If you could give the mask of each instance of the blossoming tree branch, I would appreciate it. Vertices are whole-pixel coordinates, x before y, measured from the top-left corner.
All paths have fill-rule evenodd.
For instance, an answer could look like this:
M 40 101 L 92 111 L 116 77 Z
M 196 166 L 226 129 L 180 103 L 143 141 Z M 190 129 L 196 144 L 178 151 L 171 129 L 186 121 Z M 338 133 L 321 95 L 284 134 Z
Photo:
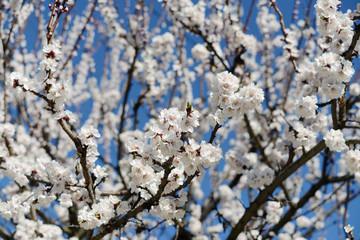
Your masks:
M 273 0 L 244 1 L 230 0 L 158 0 L 94 0 L 84 1 L 62 0 L 3 0 L 0 4 L 0 178 L 0 238 L 5 239 L 85 239 L 89 240 L 108 239 L 326 239 L 326 232 L 331 228 L 340 228 L 340 238 L 354 239 L 354 228 L 347 218 L 352 214 L 349 203 L 358 198 L 360 177 L 360 86 L 356 63 L 360 46 L 360 4 L 354 9 L 344 10 L 340 0 L 294 1 L 290 8 Z

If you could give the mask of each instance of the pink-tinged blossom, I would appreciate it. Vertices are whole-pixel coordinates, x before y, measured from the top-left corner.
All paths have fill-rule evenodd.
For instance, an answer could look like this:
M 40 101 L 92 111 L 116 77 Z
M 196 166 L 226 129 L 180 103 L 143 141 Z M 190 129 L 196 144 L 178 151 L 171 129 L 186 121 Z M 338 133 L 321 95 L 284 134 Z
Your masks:
M 93 229 L 99 225 L 99 221 L 96 217 L 94 212 L 87 206 L 85 206 L 85 207 L 79 210 L 78 216 L 78 220 L 81 227 L 85 229 Z
M 147 165 L 145 165 L 138 159 L 134 159 L 131 163 L 132 167 L 131 169 L 131 173 L 128 175 L 131 177 L 132 181 L 130 184 L 131 190 L 134 192 L 140 192 L 143 198 L 147 199 L 151 196 L 148 192 L 148 190 L 151 194 L 155 194 L 158 189 L 158 186 L 160 182 L 159 174 L 156 174 L 154 170 L 151 166 Z
M 173 191 L 177 188 L 183 184 L 183 181 L 185 177 L 184 175 L 184 171 L 180 168 L 176 168 L 174 169 L 173 169 L 168 178 L 168 181 L 165 187 L 164 192 L 165 194 Z
M 65 121 L 71 123 L 69 124 L 73 124 L 77 122 L 78 122 L 78 120 L 77 115 L 73 114 L 71 111 L 67 110 L 63 111 L 58 111 L 55 115 L 54 113 L 54 118 L 57 119 L 64 119 Z
M 40 62 L 39 69 L 39 70 L 43 70 L 48 71 L 55 72 L 58 65 L 58 63 L 56 59 L 52 58 L 45 58 Z
M 133 153 L 142 154 L 143 149 L 145 144 L 144 145 L 143 141 L 137 140 L 133 140 L 129 139 L 131 140 L 126 141 L 125 146 L 129 152 L 129 153 Z
M 58 41 L 53 41 L 53 42 L 44 46 L 42 50 L 44 52 L 46 56 L 45 57 L 49 59 L 54 59 L 59 60 L 61 56 L 61 49 L 60 42 Z
M 46 165 L 46 172 L 49 178 L 49 179 L 52 183 L 56 183 L 57 181 L 66 180 L 70 180 L 71 176 L 71 171 L 60 164 L 57 161 L 53 160 Z
M 353 63 L 348 60 L 346 60 L 342 58 L 341 61 L 342 67 L 340 71 L 339 69 L 338 76 L 339 80 L 337 81 L 346 83 L 350 81 L 351 77 L 354 75 L 355 71 L 353 67 Z
M 159 117 L 159 121 L 161 125 L 161 126 L 165 131 L 170 130 L 170 128 L 178 129 L 179 127 L 180 119 L 181 121 L 183 112 L 181 112 L 176 108 L 171 108 L 169 109 L 165 109 L 162 111 L 161 112 Z
M 315 67 L 318 73 L 318 77 L 322 80 L 320 84 L 322 88 L 322 92 L 325 97 L 332 99 L 340 98 L 343 95 L 345 86 L 344 83 L 349 82 L 354 73 L 354 70 L 351 62 L 345 59 L 339 55 L 331 52 L 326 52 L 319 57 L 315 59 Z
M 218 109 L 217 109 L 215 113 L 216 114 L 209 114 L 208 118 L 210 122 L 211 126 L 215 126 L 216 124 L 217 123 L 221 125 L 223 125 L 226 120 L 228 119 L 229 115 L 225 114 L 222 110 Z
M 19 93 L 31 90 L 35 90 L 37 85 L 38 84 L 34 81 L 25 77 L 22 73 L 16 72 L 12 72 L 9 77 L 6 81 L 7 86 L 12 90 L 18 89 L 15 91 L 18 93 Z
M 321 55 L 317 58 L 315 60 L 315 67 L 318 71 L 318 75 L 326 77 L 328 77 L 332 76 L 337 73 L 341 70 L 341 56 L 332 52 L 326 52 Z

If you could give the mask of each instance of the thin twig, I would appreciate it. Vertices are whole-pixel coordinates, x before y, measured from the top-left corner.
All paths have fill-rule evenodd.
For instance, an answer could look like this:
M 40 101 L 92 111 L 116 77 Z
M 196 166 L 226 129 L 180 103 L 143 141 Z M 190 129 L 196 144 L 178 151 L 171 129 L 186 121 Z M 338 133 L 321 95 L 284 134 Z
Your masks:
M 287 35 L 286 30 L 284 22 L 283 15 L 278 7 L 277 8 L 276 2 L 275 0 L 271 0 L 271 5 L 275 10 L 279 16 L 280 20 L 281 29 L 284 37 L 284 40 L 285 44 L 288 44 L 287 37 L 288 33 Z M 294 71 L 298 73 L 299 71 L 297 67 L 297 65 L 295 61 L 295 57 L 293 55 L 292 57 L 291 51 L 289 51 L 290 55 L 290 58 L 289 58 L 292 63 L 293 67 L 294 67 Z
M 247 31 L 247 25 L 249 24 L 251 15 L 252 14 L 255 3 L 255 0 L 252 0 L 249 12 L 248 12 L 246 20 L 243 27 L 242 31 L 245 32 Z
M 326 146 L 324 139 L 315 146 L 309 151 L 304 154 L 296 161 L 279 173 L 277 178 L 274 179 L 273 183 L 260 192 L 257 197 L 246 210 L 244 214 L 238 222 L 233 228 L 228 237 L 227 240 L 235 240 L 240 233 L 244 231 L 245 227 L 252 217 L 261 206 L 266 202 L 268 198 L 279 185 L 292 174 L 298 169 L 302 166 L 308 161 L 321 152 Z

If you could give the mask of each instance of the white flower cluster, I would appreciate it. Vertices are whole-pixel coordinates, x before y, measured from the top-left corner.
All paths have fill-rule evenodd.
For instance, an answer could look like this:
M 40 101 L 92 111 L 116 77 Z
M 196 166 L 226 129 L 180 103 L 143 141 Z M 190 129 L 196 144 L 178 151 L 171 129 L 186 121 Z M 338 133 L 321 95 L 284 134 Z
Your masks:
M 245 209 L 241 202 L 238 200 L 236 195 L 232 189 L 227 185 L 222 185 L 219 187 L 220 207 L 219 212 L 220 212 L 222 216 L 229 220 L 232 224 L 236 224 L 243 215 L 245 211 Z
M 197 44 L 192 48 L 191 53 L 192 55 L 196 61 L 207 59 L 210 54 L 210 53 L 203 44 Z
M 240 86 L 240 81 L 237 77 L 227 71 L 217 74 L 217 75 L 212 82 L 210 96 L 210 103 L 212 107 L 217 108 L 215 115 L 210 114 L 210 118 L 220 124 L 221 124 L 229 118 L 238 115 L 240 115 L 246 112 L 259 106 L 264 99 L 264 93 L 262 89 L 256 85 L 252 83 L 246 86 Z
M 355 174 L 355 178 L 359 183 L 360 181 L 360 150 L 356 149 L 354 150 L 350 150 L 345 153 L 343 157 L 344 160 L 347 168 L 350 173 Z
M 299 117 L 308 118 L 314 118 L 316 115 L 316 111 L 318 107 L 316 104 L 317 104 L 317 97 L 313 95 L 311 96 L 302 97 L 302 99 L 296 101 L 296 105 L 295 114 L 299 116 Z
M 249 187 L 254 188 L 260 188 L 264 186 L 265 185 L 270 185 L 273 181 L 275 173 L 273 169 L 269 168 L 266 168 L 266 169 L 262 171 L 255 169 L 250 170 L 247 176 L 248 177 L 248 181 Z
M 78 138 L 81 140 L 82 144 L 86 146 L 87 147 L 86 152 L 86 158 L 88 167 L 93 168 L 95 167 L 95 162 L 99 153 L 97 149 L 97 143 L 94 137 L 99 138 L 100 134 L 98 130 L 92 126 L 85 126 L 80 129 L 80 133 L 78 134 Z
M 8 152 L 3 153 L 0 151 L 2 174 L 6 176 L 14 182 L 1 190 L 7 195 L 6 201 L 0 203 L 0 215 L 7 219 L 11 219 L 15 222 L 19 222 L 25 215 L 29 213 L 30 208 L 37 209 L 41 207 L 49 207 L 51 203 L 56 200 L 58 194 L 62 194 L 66 186 L 77 183 L 73 173 L 71 165 L 61 165 L 56 161 L 51 159 L 40 146 L 36 133 L 31 137 L 23 126 L 19 126 L 15 129 L 13 124 L 7 123 L 5 124 L 0 124 L 0 135 L 9 138 L 9 144 L 14 152 L 13 156 L 9 156 Z M 62 151 L 66 153 L 72 148 L 63 147 L 63 141 L 59 140 L 59 145 Z M 19 188 L 24 189 L 20 195 L 18 191 Z M 43 180 L 46 185 L 42 184 Z M 16 129 L 16 137 L 14 135 Z
M 11 179 L 14 179 L 20 186 L 24 186 L 29 182 L 26 176 L 29 172 L 29 167 L 23 164 L 22 160 L 23 158 L 19 156 L 9 156 L 6 158 L 6 162 L 2 163 L 1 167 L 2 166 L 7 171 L 4 171 L 4 175 Z
M 53 110 L 56 112 L 62 111 L 64 107 L 64 104 L 67 93 L 68 86 L 65 85 L 69 84 L 66 82 L 65 84 L 59 81 L 52 77 L 52 74 L 55 72 L 58 65 L 58 62 L 61 56 L 61 47 L 59 41 L 54 41 L 49 44 L 43 47 L 43 51 L 45 54 L 45 58 L 41 62 L 39 66 L 40 73 L 38 77 L 38 81 L 43 81 L 44 86 L 44 90 L 46 93 L 46 97 L 54 102 Z
M 357 6 L 357 8 L 353 10 L 352 17 L 359 17 L 360 15 L 360 3 L 358 3 Z
M 125 144 L 128 150 L 134 157 L 131 163 L 131 172 L 129 176 L 131 177 L 130 187 L 133 192 L 139 192 L 144 199 L 148 199 L 159 191 L 159 186 L 164 176 L 163 164 L 170 160 L 172 161 L 171 166 L 172 169 L 168 177 L 166 186 L 163 190 L 165 194 L 172 192 L 182 185 L 186 176 L 191 176 L 201 172 L 204 168 L 215 166 L 222 157 L 222 149 L 203 141 L 199 144 L 194 140 L 188 137 L 187 142 L 185 136 L 193 132 L 199 124 L 200 113 L 192 108 L 190 103 L 185 111 L 180 111 L 176 108 L 162 110 L 157 121 L 151 123 L 146 134 L 139 139 L 128 139 Z M 179 218 L 183 213 L 181 212 L 177 213 L 173 212 L 169 215 L 169 210 L 180 207 L 178 205 L 183 202 L 169 197 L 162 197 L 160 200 L 160 205 L 153 209 L 153 213 L 168 220 L 174 217 Z
M 48 103 L 46 107 L 53 112 L 58 113 L 63 112 L 65 99 L 67 95 L 68 86 L 69 82 L 60 82 L 53 77 L 53 73 L 55 72 L 58 65 L 58 62 L 61 56 L 61 47 L 59 41 L 53 41 L 53 42 L 43 47 L 43 51 L 45 55 L 43 60 L 40 62 L 39 69 L 40 71 L 35 79 L 29 79 L 21 73 L 17 72 L 12 72 L 9 77 L 6 83 L 11 89 L 17 89 L 18 93 L 22 91 L 24 92 L 29 91 L 34 91 L 40 88 L 45 92 L 45 95 L 48 100 L 52 101 L 52 105 Z
M 152 45 L 152 51 L 153 57 L 157 58 L 164 54 L 165 53 L 172 53 L 173 49 L 175 45 L 175 40 L 174 35 L 169 32 L 167 32 L 162 35 L 158 35 L 152 38 L 151 47 Z
M 348 50 L 351 43 L 354 32 L 353 29 L 354 22 L 351 20 L 349 12 L 344 14 L 337 9 L 341 2 L 338 0 L 318 0 L 315 6 L 317 17 L 317 23 L 321 41 L 318 43 L 323 50 L 322 54 L 316 57 L 313 64 L 303 63 L 307 66 L 300 66 L 298 76 L 310 84 L 306 89 L 308 89 L 308 95 L 313 95 L 315 89 L 320 89 L 320 93 L 325 97 L 331 99 L 335 99 L 339 98 L 344 94 L 345 88 L 345 84 L 349 82 L 354 73 L 352 62 L 344 58 L 343 53 Z
M 300 216 L 296 219 L 296 223 L 297 227 L 302 228 L 307 228 L 312 224 L 310 219 L 308 217 L 304 216 Z
M 7 201 L 6 202 L 0 201 L 0 213 L 1 217 L 7 220 L 13 219 L 14 222 L 18 222 L 25 217 L 24 216 L 24 215 L 29 213 L 30 211 L 30 205 L 27 201 L 31 196 L 31 192 L 25 192 L 21 194 L 14 195 Z
M 346 145 L 344 137 L 342 132 L 340 131 L 342 130 L 336 130 L 332 129 L 326 133 L 324 137 L 325 142 L 326 146 L 330 149 L 330 151 L 340 152 L 344 150 L 348 149 L 348 146 Z
M 205 17 L 205 4 L 203 1 L 199 1 L 196 5 L 190 0 L 180 0 L 182 1 L 174 0 L 167 0 L 166 3 L 166 8 L 173 14 L 175 18 L 180 19 L 186 24 L 191 26 L 195 25 L 199 26 L 204 25 Z
M 245 173 L 246 171 L 249 167 L 249 160 L 245 157 L 238 151 L 233 150 L 229 150 L 225 155 L 225 161 L 230 165 L 231 169 L 236 171 L 237 173 L 242 174 L 240 173 Z
M 323 38 L 323 43 L 320 45 L 324 48 L 330 48 L 334 53 L 341 54 L 346 51 L 349 47 L 354 33 L 352 27 L 354 23 L 351 19 L 349 13 L 344 14 L 338 10 L 338 6 L 341 4 L 341 0 L 318 0 L 315 6 L 317 17 L 317 22 L 319 33 Z
M 256 62 L 256 58 L 259 44 L 258 41 L 254 35 L 244 33 L 240 24 L 231 24 L 224 29 L 224 33 L 227 39 L 228 43 L 228 47 L 230 51 L 236 52 L 240 45 L 247 51 L 240 55 L 239 56 L 243 62 L 244 60 L 244 65 L 251 69 L 255 69 L 258 67 Z M 234 69 L 235 73 L 244 74 L 244 72 L 239 66 Z M 267 23 L 268 26 L 271 23 Z
M 299 51 L 297 47 L 298 43 L 298 37 L 299 31 L 296 30 L 298 29 L 286 29 L 286 36 L 284 40 L 285 44 L 283 47 L 284 51 L 284 53 L 283 51 L 285 57 L 291 60 L 299 57 Z
M 349 92 L 351 96 L 356 96 L 356 97 L 360 96 L 360 84 L 358 83 L 352 83 L 349 88 Z
M 78 220 L 81 227 L 85 229 L 93 229 L 100 226 L 100 225 L 108 223 L 109 220 L 115 216 L 115 212 L 116 208 L 121 205 L 119 205 L 120 201 L 117 197 L 111 196 L 109 198 L 105 198 L 101 199 L 100 200 L 99 202 L 92 205 L 91 208 L 87 205 L 79 211 Z
M 31 90 L 35 90 L 36 88 L 36 84 L 34 81 L 30 80 L 23 75 L 22 73 L 16 72 L 12 72 L 6 82 L 7 86 L 9 86 L 10 89 L 17 89 L 18 92 L 25 92 Z
M 159 35 L 153 37 L 148 48 L 140 53 L 141 57 L 141 61 L 136 61 L 136 72 L 144 74 L 140 79 L 149 86 L 149 90 L 145 96 L 149 97 L 148 101 L 152 102 L 154 97 L 159 98 L 164 95 L 168 92 L 169 88 L 175 84 L 175 78 L 174 76 L 175 72 L 180 76 L 185 77 L 183 72 L 184 66 L 177 61 L 173 59 L 174 49 L 176 49 L 175 45 L 176 41 L 176 36 L 169 32 Z M 125 51 L 129 58 L 133 58 L 134 53 L 135 55 L 135 49 L 129 48 Z M 125 69 L 126 67 L 126 72 L 129 66 L 124 63 Z M 172 70 L 169 73 L 169 69 L 174 69 Z M 159 61 L 163 63 L 159 65 Z
M 17 152 L 17 156 L 7 156 L 6 152 L 2 153 L 0 151 L 0 156 L 5 158 L 6 160 L 1 163 L 1 167 L 6 170 L 2 173 L 9 178 L 13 179 L 21 186 L 25 186 L 29 181 L 26 176 L 26 174 L 30 174 L 31 171 L 29 165 L 25 164 L 24 163 L 23 155 L 25 154 L 26 150 L 25 146 L 19 146 L 19 151 Z M 17 131 L 17 135 L 20 136 L 22 131 L 19 131 L 19 129 L 15 129 L 15 126 L 9 123 L 4 123 L 6 124 L 0 124 L 0 135 L 10 139 L 14 136 L 15 132 L 15 130 Z
M 65 183 L 72 183 L 76 182 L 75 178 L 72 174 L 70 168 L 66 168 L 58 163 L 57 161 L 53 160 L 46 165 L 45 173 L 47 174 L 48 178 L 53 185 L 52 192 L 59 193 L 60 193 L 65 190 Z
M 44 207 L 48 208 L 53 201 L 56 200 L 55 191 L 52 191 L 52 187 L 50 186 L 45 186 L 41 184 L 41 185 L 34 190 L 32 205 L 33 208 L 38 209 L 43 206 Z
M 268 34 L 269 36 L 273 34 L 279 30 L 281 26 L 275 14 L 270 12 L 269 9 L 266 4 L 261 4 L 261 1 L 258 2 L 259 12 L 257 19 L 256 17 L 256 22 L 258 26 L 260 31 L 266 36 Z
M 45 54 L 45 58 L 40 62 L 39 70 L 43 70 L 48 71 L 55 72 L 58 65 L 58 60 L 60 59 L 61 55 L 61 49 L 60 42 L 58 41 L 53 41 L 53 42 L 44 46 L 42 50 Z
M 306 149 L 308 149 L 316 144 L 316 133 L 304 127 L 304 125 L 300 122 L 296 122 L 292 125 L 287 125 L 284 130 L 284 134 L 285 138 L 284 137 L 284 142 L 291 142 L 292 146 L 296 149 L 302 149 L 303 146 Z
M 327 98 L 333 99 L 340 98 L 344 92 L 345 83 L 349 82 L 354 73 L 354 69 L 351 62 L 345 59 L 341 56 L 335 53 L 331 52 L 327 52 L 322 54 L 322 55 L 315 59 L 315 64 L 314 64 L 318 79 L 319 82 L 315 82 L 314 86 L 322 88 L 323 95 Z
M 225 160 L 229 165 L 232 171 L 236 172 L 238 174 L 244 174 L 247 178 L 249 187 L 254 188 L 261 188 L 266 185 L 270 185 L 273 181 L 275 173 L 273 169 L 267 167 L 265 168 L 262 166 L 256 164 L 256 156 L 254 159 L 252 154 L 242 154 L 240 149 L 236 150 L 238 151 L 233 150 L 229 150 L 225 155 Z
M 275 224 L 279 222 L 282 212 L 283 214 L 283 209 L 280 202 L 276 201 L 268 201 L 267 203 L 266 210 L 267 214 L 266 217 L 266 221 L 270 224 Z
M 195 237 L 201 234 L 203 234 L 202 224 L 199 219 L 200 219 L 201 215 L 201 206 L 196 204 L 192 204 L 194 205 L 190 205 L 190 209 L 191 215 L 188 221 L 189 221 L 189 230 Z
M 182 191 L 180 194 L 181 197 L 176 198 L 172 197 L 164 197 L 160 198 L 159 203 L 157 206 L 153 206 L 150 212 L 152 215 L 160 217 L 165 220 L 167 220 L 170 224 L 172 219 L 176 219 L 181 221 L 183 219 L 185 212 L 182 208 L 186 202 L 187 200 L 187 193 L 186 193 Z
M 53 224 L 44 224 L 41 220 L 35 221 L 23 218 L 16 226 L 16 229 L 14 237 L 14 239 L 20 239 L 53 240 L 63 240 L 67 239 L 63 237 L 63 233 L 62 229 L 58 226 Z M 76 240 L 79 238 L 75 237 L 71 237 L 70 240 Z

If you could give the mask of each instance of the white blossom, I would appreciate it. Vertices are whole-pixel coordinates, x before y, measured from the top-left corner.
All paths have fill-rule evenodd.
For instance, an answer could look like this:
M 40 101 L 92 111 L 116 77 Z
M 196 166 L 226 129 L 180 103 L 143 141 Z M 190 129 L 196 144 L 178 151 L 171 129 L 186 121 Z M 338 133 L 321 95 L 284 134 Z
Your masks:
M 303 97 L 299 102 L 298 100 L 296 104 L 296 108 L 295 112 L 298 116 L 306 118 L 311 118 L 315 117 L 316 113 L 316 109 L 318 108 L 316 104 L 317 103 L 317 99 L 316 96 L 305 96 L 307 97 Z
M 275 224 L 279 222 L 281 217 L 281 215 L 283 211 L 283 209 L 280 203 L 276 201 L 269 201 L 267 204 L 266 210 L 267 212 L 266 221 L 270 224 Z
M 345 143 L 345 140 L 341 131 L 342 130 L 338 130 L 330 129 L 332 130 L 328 131 L 324 137 L 325 143 L 326 145 L 331 151 L 340 152 L 349 148 L 348 147 Z
M 354 227 L 349 224 L 345 226 L 344 225 L 344 229 L 345 233 L 349 233 L 348 234 L 353 231 Z

